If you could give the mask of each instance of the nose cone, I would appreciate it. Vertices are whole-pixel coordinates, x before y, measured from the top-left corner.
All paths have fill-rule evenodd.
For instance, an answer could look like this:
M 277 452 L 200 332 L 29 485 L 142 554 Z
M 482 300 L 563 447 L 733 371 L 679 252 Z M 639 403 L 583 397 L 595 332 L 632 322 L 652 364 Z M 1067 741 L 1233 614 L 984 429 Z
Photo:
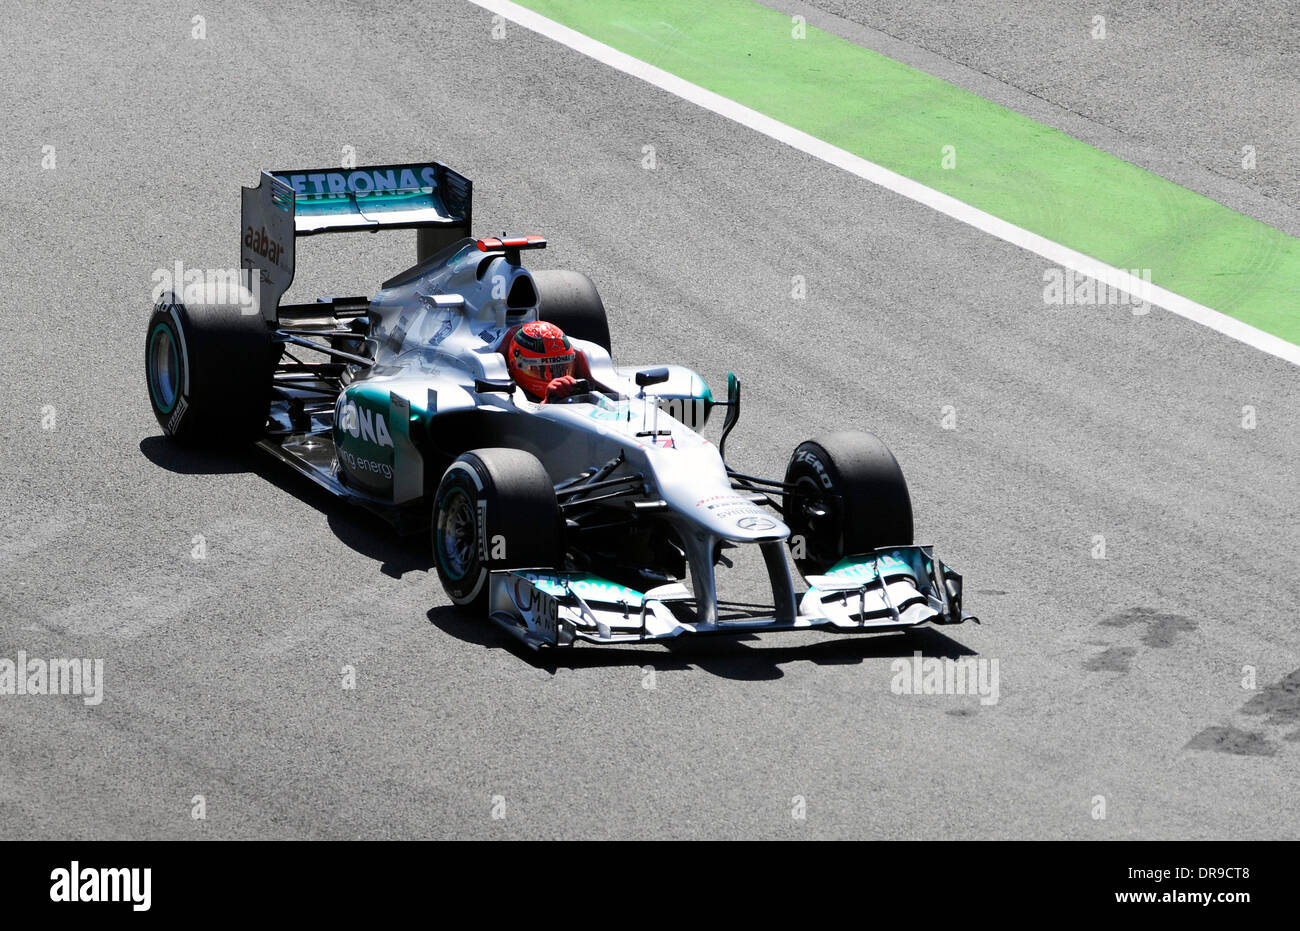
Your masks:
M 681 515 L 715 537 L 733 542 L 756 543 L 785 540 L 791 532 L 774 511 L 753 501 L 745 494 L 734 490 L 721 457 L 714 446 L 706 443 L 692 448 L 660 449 L 647 450 L 647 454 L 660 494 Z
M 703 497 L 694 502 L 690 512 L 702 526 L 718 537 L 729 541 L 758 543 L 783 540 L 789 537 L 790 530 L 771 510 L 738 493 L 729 491 Z

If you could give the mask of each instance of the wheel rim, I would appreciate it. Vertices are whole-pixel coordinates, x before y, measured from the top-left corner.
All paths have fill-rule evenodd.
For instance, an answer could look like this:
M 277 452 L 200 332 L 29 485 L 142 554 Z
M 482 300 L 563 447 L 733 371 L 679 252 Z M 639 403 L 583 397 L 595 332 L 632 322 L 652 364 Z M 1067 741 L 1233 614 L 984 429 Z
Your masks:
M 838 507 L 838 502 L 821 494 L 822 488 L 818 482 L 807 476 L 802 476 L 794 483 L 797 489 L 812 492 L 805 497 L 800 497 L 797 504 L 805 535 L 805 562 L 812 564 L 826 564 L 827 569 L 836 560 L 835 550 L 838 546 L 840 534 Z M 814 510 L 822 510 L 823 516 L 817 516 Z
M 165 324 L 158 324 L 151 335 L 148 357 L 148 369 L 150 389 L 155 403 L 163 413 L 169 413 L 174 408 L 179 394 L 180 374 L 180 360 L 176 344 L 169 327 Z
M 444 571 L 450 579 L 459 581 L 468 575 L 477 559 L 478 534 L 476 509 L 473 502 L 464 490 L 457 488 L 450 491 L 440 506 L 437 531 L 439 561 Z

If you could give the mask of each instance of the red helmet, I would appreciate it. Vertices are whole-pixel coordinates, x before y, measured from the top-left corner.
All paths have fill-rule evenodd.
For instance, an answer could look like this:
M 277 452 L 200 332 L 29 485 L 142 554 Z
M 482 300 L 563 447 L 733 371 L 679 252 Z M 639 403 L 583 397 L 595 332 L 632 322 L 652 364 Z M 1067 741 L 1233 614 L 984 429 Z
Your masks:
M 532 321 L 522 325 L 514 334 L 506 351 L 508 369 L 515 382 L 530 395 L 545 398 L 549 383 L 555 378 L 572 375 L 574 369 L 576 354 L 569 339 L 557 325 L 541 321 Z

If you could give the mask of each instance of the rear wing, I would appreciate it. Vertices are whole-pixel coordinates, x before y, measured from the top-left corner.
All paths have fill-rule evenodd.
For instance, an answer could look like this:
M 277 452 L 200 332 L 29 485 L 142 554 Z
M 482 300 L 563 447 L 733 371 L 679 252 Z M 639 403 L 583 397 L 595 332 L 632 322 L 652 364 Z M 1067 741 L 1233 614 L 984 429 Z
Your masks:
M 262 171 L 258 186 L 242 188 L 242 237 L 241 268 L 248 269 L 249 285 L 258 296 L 263 317 L 274 324 L 280 300 L 294 279 L 296 237 L 326 233 L 388 229 L 415 229 L 418 262 L 450 243 L 470 235 L 473 182 L 438 162 L 415 164 L 292 171 Z

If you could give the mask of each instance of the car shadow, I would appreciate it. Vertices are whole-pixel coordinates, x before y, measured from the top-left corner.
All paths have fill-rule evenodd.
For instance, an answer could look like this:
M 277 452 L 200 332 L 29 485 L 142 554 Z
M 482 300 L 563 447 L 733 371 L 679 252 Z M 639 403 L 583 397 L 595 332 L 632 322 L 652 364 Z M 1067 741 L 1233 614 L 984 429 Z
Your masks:
M 144 437 L 139 446 L 141 453 L 156 466 L 181 475 L 214 475 L 247 472 L 252 469 L 253 450 L 242 449 L 234 450 L 210 449 L 182 446 L 161 435 Z
M 649 667 L 658 672 L 696 669 L 723 678 L 744 681 L 776 680 L 785 676 L 781 666 L 806 661 L 821 665 L 853 665 L 871 660 L 909 658 L 918 652 L 924 657 L 955 659 L 978 654 L 932 626 L 902 631 L 847 636 L 826 634 L 827 639 L 796 645 L 780 645 L 784 632 L 761 636 L 747 633 L 661 641 L 644 646 L 580 644 L 572 648 L 533 650 L 507 632 L 465 608 L 450 605 L 433 608 L 426 614 L 431 624 L 443 632 L 474 645 L 490 649 L 503 649 L 536 668 L 554 675 L 559 669 L 574 670 L 619 667 Z
M 307 478 L 266 455 L 262 455 L 252 468 L 255 473 L 281 490 L 313 506 L 325 514 L 330 529 L 339 540 L 357 553 L 379 563 L 380 572 L 393 578 L 400 578 L 407 572 L 430 572 L 433 564 L 426 533 L 416 532 L 399 533 L 396 528 L 382 517 L 360 506 L 341 500 Z
M 383 518 L 363 508 L 337 498 L 310 480 L 257 448 L 226 451 L 180 446 L 159 435 L 144 438 L 140 444 L 141 453 L 157 466 L 182 475 L 214 475 L 244 472 L 250 473 L 323 513 L 331 530 L 340 541 L 358 553 L 379 563 L 380 572 L 398 579 L 407 572 L 428 572 L 432 567 L 427 535 L 420 532 L 400 534 Z

